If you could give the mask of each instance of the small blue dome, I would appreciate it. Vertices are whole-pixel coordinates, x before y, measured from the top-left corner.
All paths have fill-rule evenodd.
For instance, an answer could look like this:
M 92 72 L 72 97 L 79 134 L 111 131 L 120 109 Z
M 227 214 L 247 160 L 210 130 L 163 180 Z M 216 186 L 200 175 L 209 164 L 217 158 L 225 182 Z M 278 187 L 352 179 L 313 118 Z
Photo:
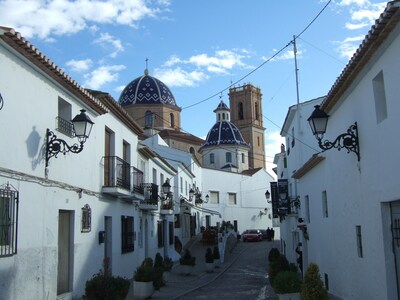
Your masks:
M 145 104 L 149 105 L 154 104 L 164 104 L 173 106 L 177 106 L 175 99 L 172 93 L 168 87 L 161 81 L 153 77 L 148 74 L 147 68 L 144 75 L 135 79 L 128 84 L 124 89 L 121 94 L 119 99 L 119 103 L 123 106 L 134 104 Z
M 228 121 L 220 121 L 215 124 L 211 129 L 208 134 L 205 142 L 202 146 L 202 148 L 211 146 L 222 145 L 241 145 L 247 147 L 251 147 L 244 140 L 239 129 L 232 123 Z

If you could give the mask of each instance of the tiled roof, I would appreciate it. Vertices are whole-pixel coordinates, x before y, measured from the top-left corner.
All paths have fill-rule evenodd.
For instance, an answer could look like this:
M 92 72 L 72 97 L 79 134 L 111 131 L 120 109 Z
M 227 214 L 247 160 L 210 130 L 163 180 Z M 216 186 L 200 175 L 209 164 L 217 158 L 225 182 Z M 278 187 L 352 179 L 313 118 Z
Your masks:
M 206 140 L 203 145 L 202 148 L 213 146 L 224 145 L 238 145 L 248 147 L 250 147 L 244 140 L 239 129 L 232 123 L 228 121 L 221 121 L 214 124 L 214 125 L 209 132 L 207 136 Z
M 204 143 L 204 140 L 200 138 L 189 133 L 187 133 L 175 130 L 165 129 L 161 131 L 160 130 L 159 134 L 161 138 L 165 139 L 169 138 L 173 138 L 196 144 L 200 144 Z
M 120 96 L 119 102 L 122 106 L 134 104 L 143 104 L 147 105 L 160 104 L 164 104 L 173 106 L 177 106 L 175 99 L 172 93 L 168 87 L 161 81 L 156 78 L 148 75 L 147 68 L 143 76 L 137 78 L 132 81 L 125 87 Z
M 351 59 L 343 70 L 330 90 L 325 101 L 321 104 L 321 109 L 328 113 L 335 105 L 346 90 L 352 83 L 355 78 L 365 66 L 381 45 L 399 22 L 400 20 L 400 0 L 388 2 L 388 3 L 384 11 L 376 21 Z
M 17 32 L 14 29 L 0 26 L 0 37 L 4 42 L 17 51 L 23 56 L 39 68 L 49 76 L 79 98 L 91 108 L 99 114 L 103 114 L 108 112 L 107 107 L 102 102 L 97 99 L 81 86 L 34 46 L 31 44 Z

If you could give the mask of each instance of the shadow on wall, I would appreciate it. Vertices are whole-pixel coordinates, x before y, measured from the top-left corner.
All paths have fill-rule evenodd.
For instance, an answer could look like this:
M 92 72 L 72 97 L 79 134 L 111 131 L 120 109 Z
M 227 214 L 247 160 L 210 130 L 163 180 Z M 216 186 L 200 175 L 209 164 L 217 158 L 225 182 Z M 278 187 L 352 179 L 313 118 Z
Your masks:
M 45 154 L 46 148 L 45 141 L 42 146 L 39 150 L 39 146 L 41 139 L 41 138 L 39 134 L 36 130 L 36 126 L 32 126 L 32 131 L 29 135 L 26 141 L 27 151 L 28 156 L 31 160 L 31 164 L 32 170 L 35 170 L 38 165 L 43 161 L 43 158 Z

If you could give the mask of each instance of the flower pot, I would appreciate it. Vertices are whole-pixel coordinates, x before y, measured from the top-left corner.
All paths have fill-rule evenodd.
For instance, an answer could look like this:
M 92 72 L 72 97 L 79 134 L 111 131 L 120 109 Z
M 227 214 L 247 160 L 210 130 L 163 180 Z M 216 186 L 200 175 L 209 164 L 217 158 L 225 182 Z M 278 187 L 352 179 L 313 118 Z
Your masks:
M 279 300 L 300 300 L 300 293 L 288 293 L 286 294 L 278 294 Z
M 208 273 L 212 273 L 214 269 L 214 262 L 210 263 L 205 263 L 206 268 L 206 272 Z
M 143 282 L 133 281 L 133 299 L 146 299 L 150 297 L 151 297 L 154 292 L 154 289 L 153 282 Z
M 194 267 L 191 265 L 181 265 L 181 272 L 182 274 L 187 276 L 191 274 Z
M 165 283 L 165 284 L 169 281 L 170 275 L 171 272 L 169 271 L 164 271 L 163 274 L 163 279 Z

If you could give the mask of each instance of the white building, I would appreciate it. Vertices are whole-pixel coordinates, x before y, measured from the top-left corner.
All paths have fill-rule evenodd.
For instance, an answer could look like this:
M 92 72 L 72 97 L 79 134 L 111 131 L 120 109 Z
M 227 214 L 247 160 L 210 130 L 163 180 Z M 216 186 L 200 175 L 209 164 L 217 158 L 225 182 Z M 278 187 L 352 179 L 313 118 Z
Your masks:
M 332 148 L 318 154 L 300 157 L 294 162 L 296 171 L 292 174 L 288 172 L 291 182 L 296 183 L 297 191 L 293 191 L 300 200 L 300 226 L 307 234 L 300 234 L 299 238 L 303 245 L 303 259 L 305 268 L 310 261 L 319 265 L 322 278 L 330 293 L 342 299 L 399 299 L 400 245 L 399 241 L 400 207 L 400 187 L 397 177 L 396 170 L 400 168 L 400 161 L 396 155 L 391 155 L 400 145 L 396 138 L 399 124 L 400 103 L 398 99 L 400 88 L 398 81 L 400 77 L 400 1 L 391 1 L 387 6 L 335 83 L 321 105 L 321 110 L 330 115 L 325 134 L 321 141 L 322 148 Z M 287 229 L 292 224 L 287 224 L 282 232 L 282 240 L 291 241 L 293 231 Z M 310 145 L 310 138 L 304 138 L 304 142 L 299 145 L 304 153 L 308 152 L 306 145 Z M 293 249 L 286 247 L 286 254 L 294 258 Z M 313 147 L 318 147 L 318 142 L 314 139 Z M 297 150 L 297 142 L 290 154 Z M 301 123 L 306 127 L 305 117 Z M 289 218 L 282 221 L 283 225 Z

